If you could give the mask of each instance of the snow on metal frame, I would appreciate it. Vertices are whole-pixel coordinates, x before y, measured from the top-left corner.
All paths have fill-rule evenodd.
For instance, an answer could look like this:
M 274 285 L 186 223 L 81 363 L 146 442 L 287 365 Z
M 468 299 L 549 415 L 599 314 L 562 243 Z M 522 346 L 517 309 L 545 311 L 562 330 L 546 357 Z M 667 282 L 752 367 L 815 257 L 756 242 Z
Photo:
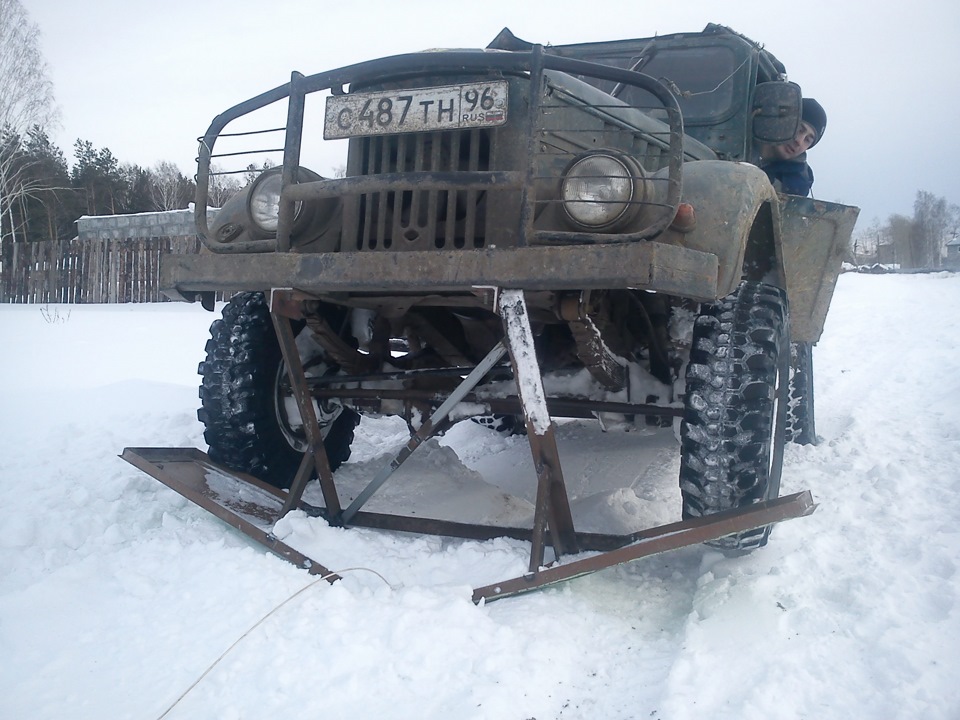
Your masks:
M 518 391 L 527 417 L 532 424 L 535 433 L 542 436 L 550 427 L 551 421 L 547 408 L 545 395 L 524 296 L 522 290 L 501 290 L 499 294 L 499 311 L 504 320 L 511 353 L 516 367 Z

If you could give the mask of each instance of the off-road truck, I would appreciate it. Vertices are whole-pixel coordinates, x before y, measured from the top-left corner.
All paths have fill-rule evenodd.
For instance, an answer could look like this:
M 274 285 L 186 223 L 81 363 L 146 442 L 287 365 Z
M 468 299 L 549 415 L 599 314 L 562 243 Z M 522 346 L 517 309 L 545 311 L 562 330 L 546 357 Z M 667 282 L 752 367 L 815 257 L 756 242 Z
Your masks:
M 760 143 L 786 142 L 800 127 L 801 92 L 769 50 L 723 26 L 709 25 L 704 31 L 613 42 L 542 47 L 521 41 L 505 30 L 485 49 L 422 52 L 380 59 L 308 76 L 294 72 L 289 82 L 221 113 L 201 138 L 195 207 L 198 231 L 209 253 L 163 258 L 161 279 L 170 297 L 212 305 L 215 291 L 235 293 L 212 326 L 202 373 L 200 417 L 212 460 L 284 488 L 300 471 L 312 441 L 270 310 L 292 319 L 297 351 L 331 471 L 348 458 L 355 427 L 363 413 L 403 415 L 413 430 L 471 417 L 505 431 L 545 435 L 541 420 L 525 403 L 520 367 L 533 362 L 550 417 L 596 418 L 611 433 L 645 424 L 678 425 L 683 518 L 700 517 L 777 497 L 785 439 L 814 440 L 811 348 L 820 336 L 857 208 L 778 194 L 754 161 Z M 219 174 L 264 166 L 262 152 L 282 150 L 282 164 L 268 167 L 226 203 L 208 226 L 207 207 Z M 346 149 L 345 165 L 325 178 L 306 167 L 332 144 Z M 750 548 L 766 542 L 763 528 L 722 538 L 724 548 Z M 528 323 L 529 349 L 509 342 L 508 315 Z M 278 106 L 284 115 L 275 125 L 251 122 Z

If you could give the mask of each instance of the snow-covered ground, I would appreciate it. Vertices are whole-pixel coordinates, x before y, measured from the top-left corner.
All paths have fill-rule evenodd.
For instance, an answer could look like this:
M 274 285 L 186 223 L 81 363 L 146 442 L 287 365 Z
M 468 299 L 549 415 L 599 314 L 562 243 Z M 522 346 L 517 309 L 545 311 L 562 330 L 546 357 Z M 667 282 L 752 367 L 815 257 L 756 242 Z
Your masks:
M 196 374 L 211 316 L 189 306 L 0 306 L 0 719 L 158 719 L 190 688 L 166 718 L 392 718 L 789 719 L 911 718 L 957 720 L 960 709 L 960 275 L 874 276 L 842 275 L 815 362 L 819 445 L 786 450 L 783 492 L 811 489 L 820 506 L 813 516 L 779 525 L 766 549 L 735 559 L 698 546 L 587 576 L 543 591 L 478 607 L 470 601 L 471 587 L 522 573 L 528 552 L 523 543 L 454 541 L 332 528 L 299 515 L 283 520 L 277 530 L 287 541 L 335 570 L 350 568 L 336 585 L 316 582 L 250 631 L 259 620 L 317 579 L 281 561 L 117 457 L 125 446 L 204 446 L 196 417 Z M 677 519 L 679 500 L 672 433 L 603 434 L 590 422 L 562 425 L 558 440 L 578 526 L 606 523 L 645 527 Z M 407 477 L 392 478 L 376 498 L 383 506 L 428 508 L 447 518 L 464 512 L 498 521 L 527 515 L 534 481 L 526 445 L 466 422 L 413 456 Z M 351 462 L 337 474 L 344 486 L 364 482 L 404 437 L 389 421 L 362 423 Z

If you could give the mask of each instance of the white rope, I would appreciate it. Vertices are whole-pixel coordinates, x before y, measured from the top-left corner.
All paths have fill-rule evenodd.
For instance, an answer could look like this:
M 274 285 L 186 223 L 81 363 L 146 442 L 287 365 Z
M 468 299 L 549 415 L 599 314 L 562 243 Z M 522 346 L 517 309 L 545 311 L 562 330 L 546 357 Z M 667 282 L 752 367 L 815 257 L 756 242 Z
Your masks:
M 353 567 L 336 571 L 320 577 L 311 582 L 287 598 L 272 609 L 238 638 L 160 715 L 157 720 L 163 720 L 235 647 L 271 616 L 294 599 L 318 583 L 334 576 L 353 571 L 366 571 L 375 575 L 383 581 L 390 589 L 397 589 L 379 573 L 369 568 L 361 567 Z

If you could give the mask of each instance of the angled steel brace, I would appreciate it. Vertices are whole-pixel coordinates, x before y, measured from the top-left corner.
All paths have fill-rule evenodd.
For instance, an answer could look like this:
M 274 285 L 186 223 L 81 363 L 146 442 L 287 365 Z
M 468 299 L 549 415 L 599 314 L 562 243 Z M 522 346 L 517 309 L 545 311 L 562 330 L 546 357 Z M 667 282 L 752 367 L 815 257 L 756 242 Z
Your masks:
M 467 376 L 447 399 L 418 430 L 390 463 L 386 465 L 343 512 L 341 518 L 343 523 L 347 524 L 367 501 L 420 445 L 434 434 L 435 430 L 447 417 L 453 409 L 482 379 L 506 353 L 506 347 L 500 341 Z
M 124 449 L 121 458 L 160 481 L 178 493 L 260 544 L 272 553 L 313 574 L 323 575 L 331 584 L 341 577 L 279 539 L 272 532 L 273 527 L 282 514 L 281 509 L 285 500 L 283 491 L 262 482 L 252 476 L 229 470 L 212 462 L 206 454 L 194 448 L 129 448 Z
M 275 291 L 271 295 L 271 317 L 286 366 L 288 375 L 307 438 L 308 447 L 299 466 L 280 514 L 281 517 L 297 505 L 315 467 L 319 479 L 326 507 L 334 514 L 340 512 L 340 504 L 313 401 L 307 383 L 304 370 L 295 341 L 289 319 L 280 312 L 285 306 L 280 299 L 285 291 Z

